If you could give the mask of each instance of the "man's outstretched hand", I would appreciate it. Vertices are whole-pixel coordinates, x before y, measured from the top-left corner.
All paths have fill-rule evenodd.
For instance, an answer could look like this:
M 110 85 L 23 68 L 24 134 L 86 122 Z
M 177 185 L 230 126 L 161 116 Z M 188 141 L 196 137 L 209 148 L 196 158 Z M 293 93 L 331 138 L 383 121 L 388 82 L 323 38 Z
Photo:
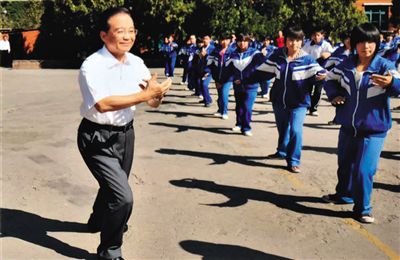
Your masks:
M 173 81 L 169 78 L 160 83 L 157 80 L 157 75 L 158 74 L 154 73 L 149 80 L 144 80 L 144 81 L 147 85 L 145 88 L 142 84 L 141 87 L 149 96 L 149 99 L 161 99 L 166 93 L 169 89 Z

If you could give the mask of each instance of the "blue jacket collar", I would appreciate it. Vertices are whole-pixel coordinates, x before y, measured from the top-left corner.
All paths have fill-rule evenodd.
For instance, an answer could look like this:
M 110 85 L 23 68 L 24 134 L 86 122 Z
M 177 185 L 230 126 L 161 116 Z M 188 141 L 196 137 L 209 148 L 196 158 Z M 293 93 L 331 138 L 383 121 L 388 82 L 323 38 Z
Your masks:
M 307 52 L 306 52 L 302 49 L 301 48 L 298 56 L 299 57 L 297 57 L 291 62 L 303 62 L 304 59 L 303 58 L 308 55 Z M 286 60 L 287 60 L 287 48 L 285 47 L 281 48 L 278 50 L 280 51 L 279 56 L 280 57 Z
M 378 55 L 375 55 L 375 56 L 372 60 L 369 66 L 365 72 L 374 73 L 378 72 L 383 58 Z M 345 61 L 343 64 L 344 69 L 351 71 L 352 71 L 356 68 L 358 61 L 358 55 L 355 55 Z

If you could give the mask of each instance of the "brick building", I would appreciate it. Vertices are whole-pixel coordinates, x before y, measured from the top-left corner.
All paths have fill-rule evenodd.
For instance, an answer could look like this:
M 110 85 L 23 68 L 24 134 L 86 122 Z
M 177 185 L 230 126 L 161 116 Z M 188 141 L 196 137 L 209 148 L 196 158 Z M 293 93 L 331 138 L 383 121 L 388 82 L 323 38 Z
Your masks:
M 392 0 L 357 0 L 355 4 L 358 9 L 364 11 L 368 18 L 370 22 L 376 25 L 376 26 L 382 30 L 390 30 L 391 26 L 389 22 L 389 18 L 391 17 L 391 12 Z

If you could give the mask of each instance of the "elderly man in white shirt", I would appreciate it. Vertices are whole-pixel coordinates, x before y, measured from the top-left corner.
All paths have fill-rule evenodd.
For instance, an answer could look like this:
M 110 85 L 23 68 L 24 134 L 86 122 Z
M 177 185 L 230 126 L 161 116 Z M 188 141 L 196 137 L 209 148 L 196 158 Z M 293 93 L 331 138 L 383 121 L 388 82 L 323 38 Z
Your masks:
M 144 102 L 153 107 L 159 107 L 162 98 L 172 84 L 170 78 L 161 83 L 157 82 L 156 75 L 151 76 L 142 59 L 128 52 L 135 42 L 136 32 L 132 18 L 128 10 L 124 8 L 111 8 L 104 12 L 100 24 L 100 36 L 105 46 L 87 58 L 81 66 L 79 77 L 79 83 L 83 99 L 80 111 L 83 118 L 78 130 L 78 147 L 83 159 L 91 172 L 98 182 L 100 187 L 93 207 L 93 211 L 88 221 L 88 228 L 90 232 L 101 232 L 101 240 L 97 250 L 97 259 L 123 259 L 121 251 L 123 233 L 127 230 L 127 222 L 132 212 L 133 196 L 128 181 L 129 174 L 132 166 L 134 147 L 134 135 L 133 124 L 135 105 Z
M 334 50 L 330 43 L 324 40 L 324 31 L 318 28 L 313 30 L 313 35 L 312 33 L 311 41 L 306 42 L 304 46 L 303 45 L 303 50 L 310 54 L 313 58 L 317 60 L 320 65 L 324 67 L 325 61 L 330 57 Z M 317 83 L 319 84 L 314 85 L 313 90 L 311 94 L 311 98 L 310 115 L 315 116 L 319 115 L 317 111 L 318 106 L 321 96 L 323 87 L 322 82 Z

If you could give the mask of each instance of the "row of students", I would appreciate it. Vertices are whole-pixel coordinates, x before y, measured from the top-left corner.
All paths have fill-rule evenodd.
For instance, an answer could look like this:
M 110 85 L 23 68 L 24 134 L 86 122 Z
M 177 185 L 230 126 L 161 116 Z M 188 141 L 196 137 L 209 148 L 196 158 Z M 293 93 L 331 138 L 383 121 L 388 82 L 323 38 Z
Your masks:
M 209 56 L 209 65 L 223 101 L 218 111 L 222 116 L 226 110 L 228 89 L 233 85 L 236 105 L 236 126 L 232 129 L 251 136 L 251 113 L 258 87 L 257 83 L 270 79 L 276 78 L 270 95 L 279 137 L 276 153 L 267 157 L 271 159 L 285 159 L 289 170 L 294 173 L 300 173 L 303 123 L 308 109 L 312 105 L 311 88 L 320 82 L 324 86 L 330 102 L 336 107 L 336 122 L 341 125 L 339 134 L 338 153 L 338 182 L 335 193 L 323 196 L 324 201 L 334 203 L 354 203 L 355 218 L 364 223 L 373 223 L 370 201 L 373 179 L 387 132 L 391 126 L 391 117 L 389 103 L 390 96 L 400 94 L 400 75 L 393 63 L 377 54 L 379 46 L 379 31 L 374 25 L 367 23 L 356 26 L 352 31 L 350 36 L 343 35 L 344 46 L 338 49 L 327 59 L 326 66 L 329 72 L 311 55 L 302 49 L 304 34 L 300 27 L 294 26 L 285 29 L 285 46 L 276 50 L 266 59 L 260 51 L 249 47 L 251 39 L 246 35 L 239 35 L 236 42 L 237 48 L 228 54 L 227 43 L 223 43 L 222 49 Z

